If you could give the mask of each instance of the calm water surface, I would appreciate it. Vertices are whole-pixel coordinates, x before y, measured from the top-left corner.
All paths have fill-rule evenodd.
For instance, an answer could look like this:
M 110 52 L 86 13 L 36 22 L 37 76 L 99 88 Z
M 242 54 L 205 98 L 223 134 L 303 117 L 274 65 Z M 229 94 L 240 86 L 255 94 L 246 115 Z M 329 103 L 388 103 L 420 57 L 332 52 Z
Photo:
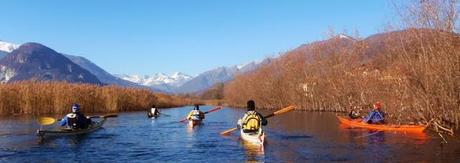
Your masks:
M 199 162 L 241 162 L 245 161 L 274 162 L 284 162 L 288 161 L 303 162 L 309 161 L 320 162 L 336 161 L 357 162 L 393 162 L 398 161 L 455 162 L 460 160 L 460 142 L 458 138 L 448 138 L 448 144 L 440 145 L 440 139 L 430 134 L 422 135 L 414 135 L 402 133 L 384 132 L 376 132 L 363 129 L 353 129 L 339 125 L 334 113 L 290 112 L 270 119 L 266 131 L 267 135 L 266 144 L 262 147 L 245 144 L 238 138 L 240 133 L 236 132 L 229 136 L 219 136 L 219 132 L 235 126 L 238 118 L 244 113 L 244 109 L 225 108 L 219 111 L 207 114 L 203 125 L 190 129 L 186 124 L 176 122 L 188 113 L 193 107 L 183 107 L 161 110 L 169 116 L 161 116 L 155 119 L 147 119 L 144 112 L 136 112 L 120 113 L 118 118 L 112 118 L 106 121 L 103 129 L 85 135 L 61 137 L 50 137 L 40 140 L 34 133 L 39 127 L 34 117 L 0 117 L 0 162 L 45 162 L 82 161 L 103 162 L 116 161 L 123 162 L 164 161 Z M 204 112 L 212 107 L 206 106 L 201 108 Z

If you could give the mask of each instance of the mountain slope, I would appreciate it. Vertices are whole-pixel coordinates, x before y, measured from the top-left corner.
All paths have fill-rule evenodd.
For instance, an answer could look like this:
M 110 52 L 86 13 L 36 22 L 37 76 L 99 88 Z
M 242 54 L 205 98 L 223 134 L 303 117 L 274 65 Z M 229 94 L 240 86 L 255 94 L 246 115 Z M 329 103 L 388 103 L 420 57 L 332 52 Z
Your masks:
M 218 83 L 223 83 L 232 80 L 235 76 L 235 75 L 249 72 L 257 68 L 257 67 L 270 61 L 270 57 L 260 62 L 252 62 L 245 64 L 236 66 L 228 67 L 221 67 L 202 73 L 190 80 L 184 83 L 184 84 L 177 88 L 176 93 L 187 93 L 200 92 L 210 88 Z
M 8 54 L 8 52 L 0 51 L 0 59 L 4 57 Z
M 72 61 L 96 76 L 100 81 L 107 84 L 111 84 L 128 87 L 144 87 L 135 83 L 125 80 L 119 78 L 114 76 L 87 59 L 83 57 L 79 56 L 67 55 L 63 55 L 68 58 Z
M 178 93 L 186 93 L 195 92 L 207 89 L 208 88 L 217 83 L 221 82 L 225 82 L 232 79 L 234 74 L 239 70 L 235 67 L 221 67 L 205 72 L 201 74 L 189 81 L 180 86 L 177 90 Z
M 82 83 L 103 84 L 95 76 L 59 53 L 47 47 L 37 43 L 26 43 L 11 52 L 0 60 L 0 82 L 4 83 L 25 80 L 34 80 L 43 81 L 52 80 L 65 81 L 75 83 Z
M 126 80 L 124 80 L 114 76 L 98 66 L 89 60 L 83 57 L 79 56 L 69 55 L 60 53 L 81 67 L 85 69 L 94 75 L 102 82 L 107 84 L 111 84 L 128 87 L 138 87 L 147 88 L 145 87 L 140 85 Z M 0 59 L 6 56 L 6 55 L 19 47 L 19 45 L 11 43 L 0 41 Z

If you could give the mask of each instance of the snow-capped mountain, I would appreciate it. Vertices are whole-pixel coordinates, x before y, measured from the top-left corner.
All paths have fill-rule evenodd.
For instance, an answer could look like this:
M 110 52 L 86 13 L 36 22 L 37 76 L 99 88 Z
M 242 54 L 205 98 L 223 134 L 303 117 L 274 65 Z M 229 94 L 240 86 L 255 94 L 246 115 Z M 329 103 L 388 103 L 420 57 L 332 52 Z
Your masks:
M 193 76 L 178 72 L 174 73 L 170 75 L 162 73 L 159 73 L 151 75 L 113 75 L 105 71 L 87 59 L 82 57 L 70 55 L 63 55 L 68 58 L 73 62 L 92 73 L 103 83 L 131 87 L 148 87 L 156 91 L 161 91 L 171 93 L 186 93 L 203 91 L 218 83 L 226 82 L 233 79 L 235 75 L 251 71 L 256 68 L 262 63 L 269 60 L 250 62 L 245 64 L 225 67 L 220 67 L 204 72 L 196 76 Z M 0 41 L 0 59 L 4 57 L 9 53 L 20 46 L 12 43 Z
M 2 58 L 7 55 L 7 54 L 11 52 L 19 47 L 19 45 L 11 43 L 5 42 L 0 40 L 0 58 Z
M 135 83 L 118 78 L 107 72 L 89 60 L 83 57 L 79 56 L 69 55 L 60 53 L 73 62 L 81 67 L 85 69 L 94 75 L 103 83 L 108 84 L 112 84 L 127 87 L 134 87 L 147 88 L 142 86 Z M 18 49 L 21 46 L 18 44 L 10 43 L 8 42 L 0 41 L 0 59 L 4 58 L 6 55 L 14 50 Z
M 7 52 L 5 53 L 9 53 L 11 52 L 19 47 L 20 46 L 12 43 L 5 42 L 0 40 L 0 51 Z
M 163 73 L 159 73 L 151 75 L 132 75 L 120 74 L 116 75 L 117 77 L 142 85 L 167 92 L 175 92 L 175 89 L 193 78 L 193 76 L 185 74 L 180 72 L 176 72 L 171 75 L 168 75 Z
M 82 83 L 103 84 L 97 77 L 85 69 L 76 64 L 66 57 L 50 48 L 38 43 L 26 43 L 14 50 L 0 60 L 0 83 L 6 83 L 25 80 L 42 81 L 65 81 L 73 83 Z

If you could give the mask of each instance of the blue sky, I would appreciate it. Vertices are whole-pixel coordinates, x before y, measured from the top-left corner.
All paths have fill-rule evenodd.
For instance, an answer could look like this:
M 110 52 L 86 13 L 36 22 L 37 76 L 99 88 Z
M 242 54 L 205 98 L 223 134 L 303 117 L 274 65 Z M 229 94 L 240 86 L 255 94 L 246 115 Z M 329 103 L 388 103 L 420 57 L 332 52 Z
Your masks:
M 258 60 L 281 53 L 305 43 L 323 39 L 329 28 L 333 28 L 337 32 L 358 30 L 362 37 L 382 31 L 385 24 L 392 20 L 390 16 L 390 6 L 386 0 L 353 0 L 349 1 L 341 0 L 322 1 L 292 0 L 286 1 L 276 0 L 234 0 L 230 1 L 204 0 L 166 0 L 162 1 L 148 0 L 134 0 L 130 1 L 112 0 L 81 0 L 77 1 L 47 0 L 28 1 L 20 0 L 3 0 L 0 12 L 0 40 L 16 43 L 39 42 L 60 52 L 75 55 L 84 56 L 111 73 L 138 74 L 149 74 L 161 72 L 170 73 L 178 71 L 190 74 L 197 74 L 221 66 L 228 66 L 247 63 L 254 60 Z

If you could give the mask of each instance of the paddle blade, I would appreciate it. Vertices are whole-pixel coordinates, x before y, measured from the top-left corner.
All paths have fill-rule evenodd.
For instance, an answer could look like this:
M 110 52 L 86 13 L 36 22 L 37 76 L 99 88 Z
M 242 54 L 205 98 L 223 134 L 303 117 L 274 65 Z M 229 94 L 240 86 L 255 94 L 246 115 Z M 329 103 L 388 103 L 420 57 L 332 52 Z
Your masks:
M 177 122 L 184 122 L 188 119 L 187 118 L 183 118 L 185 119 L 181 119 L 180 121 Z
M 236 130 L 238 129 L 236 128 L 233 128 L 229 129 L 220 133 L 220 135 L 227 135 Z
M 281 114 L 294 110 L 295 107 L 292 105 L 291 105 L 287 107 L 277 111 L 272 114 L 276 115 Z
M 50 125 L 56 122 L 56 119 L 51 117 L 39 117 L 38 119 L 38 123 L 41 125 Z

